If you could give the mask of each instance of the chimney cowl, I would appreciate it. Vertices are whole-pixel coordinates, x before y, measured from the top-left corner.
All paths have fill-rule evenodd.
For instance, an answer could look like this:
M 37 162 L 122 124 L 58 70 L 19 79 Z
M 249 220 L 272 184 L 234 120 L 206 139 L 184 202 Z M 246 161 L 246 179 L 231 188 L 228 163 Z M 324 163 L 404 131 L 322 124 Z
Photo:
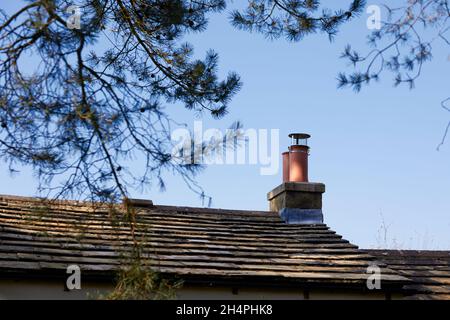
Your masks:
M 308 134 L 304 133 L 292 133 L 288 135 L 291 140 L 291 145 L 299 145 L 308 146 L 308 139 L 312 137 Z

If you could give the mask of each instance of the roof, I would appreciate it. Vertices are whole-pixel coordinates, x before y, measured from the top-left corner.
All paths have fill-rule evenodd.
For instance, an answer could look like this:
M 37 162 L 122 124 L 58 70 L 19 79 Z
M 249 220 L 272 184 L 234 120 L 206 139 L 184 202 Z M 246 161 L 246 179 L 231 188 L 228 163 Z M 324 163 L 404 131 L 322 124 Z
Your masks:
M 450 300 L 450 251 L 406 250 L 366 250 L 370 254 L 389 265 L 390 268 L 400 273 L 400 274 L 413 280 L 413 283 L 407 286 L 408 289 L 418 291 L 415 295 L 409 298 L 422 299 L 446 299 Z
M 164 274 L 177 276 L 188 282 L 202 281 L 210 283 L 233 282 L 240 284 L 257 283 L 278 286 L 296 285 L 334 287 L 366 288 L 367 267 L 373 264 L 375 259 L 328 228 L 326 224 L 302 225 L 290 225 L 283 223 L 276 212 L 243 211 L 165 206 L 154 206 L 149 202 L 148 206 L 141 202 L 136 215 L 136 236 L 142 241 L 148 264 L 156 270 Z M 0 275 L 43 275 L 63 274 L 69 264 L 78 264 L 85 275 L 110 277 L 122 265 L 123 253 L 133 247 L 129 226 L 121 219 L 122 205 L 110 206 L 85 202 L 65 201 L 51 202 L 39 199 L 0 195 Z M 383 290 L 401 288 L 409 280 L 379 262 L 382 272 Z

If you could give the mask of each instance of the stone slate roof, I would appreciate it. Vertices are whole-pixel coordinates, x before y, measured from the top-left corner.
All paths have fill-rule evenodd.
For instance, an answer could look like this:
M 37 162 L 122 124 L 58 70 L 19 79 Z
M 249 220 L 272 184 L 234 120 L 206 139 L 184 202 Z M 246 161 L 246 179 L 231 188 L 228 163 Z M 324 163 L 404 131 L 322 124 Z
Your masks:
M 187 282 L 252 284 L 278 286 L 297 286 L 355 288 L 366 290 L 367 266 L 374 264 L 375 258 L 347 241 L 323 224 L 307 225 L 288 225 L 282 222 L 276 212 L 263 212 L 160 206 L 136 202 L 136 236 L 142 244 L 146 264 L 166 275 L 180 277 Z M 68 264 L 79 264 L 84 276 L 111 278 L 124 262 L 123 257 L 132 247 L 129 224 L 123 221 L 123 206 L 70 201 L 50 202 L 38 199 L 0 195 L 0 277 L 47 276 L 64 275 Z M 378 263 L 382 270 L 382 285 L 384 290 L 397 291 L 410 281 L 382 263 Z
M 413 283 L 405 287 L 418 292 L 410 298 L 419 299 L 436 299 L 441 300 L 443 299 L 450 300 L 450 251 L 398 250 L 368 250 L 368 253 L 376 257 L 380 260 L 389 265 L 391 269 L 396 270 L 400 274 L 413 280 Z

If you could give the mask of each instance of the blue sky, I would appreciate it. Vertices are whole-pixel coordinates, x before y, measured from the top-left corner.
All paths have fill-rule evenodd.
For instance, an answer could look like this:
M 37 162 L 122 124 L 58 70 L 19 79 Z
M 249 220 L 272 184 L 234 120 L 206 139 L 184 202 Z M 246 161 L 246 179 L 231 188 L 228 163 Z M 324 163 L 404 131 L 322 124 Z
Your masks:
M 212 15 L 207 32 L 190 36 L 188 40 L 193 43 L 200 57 L 211 48 L 219 53 L 221 70 L 224 75 L 230 70 L 237 71 L 245 84 L 230 105 L 230 113 L 222 120 L 213 120 L 208 117 L 203 118 L 204 128 L 225 128 L 235 120 L 241 120 L 246 128 L 267 129 L 280 129 L 281 147 L 283 152 L 289 144 L 288 133 L 300 131 L 311 133 L 310 181 L 326 183 L 327 191 L 324 195 L 324 214 L 326 223 L 345 238 L 362 247 L 375 247 L 386 244 L 379 237 L 383 219 L 387 229 L 388 245 L 401 248 L 432 249 L 450 249 L 450 139 L 439 152 L 435 149 L 441 139 L 450 115 L 441 108 L 440 102 L 449 95 L 450 53 L 448 47 L 435 45 L 432 63 L 426 64 L 414 90 L 393 87 L 392 75 L 388 74 L 376 83 L 356 94 L 350 90 L 337 90 L 335 78 L 338 72 L 350 70 L 345 61 L 338 58 L 347 42 L 356 48 L 367 49 L 365 38 L 369 31 L 366 27 L 367 14 L 343 27 L 334 42 L 330 43 L 326 36 L 316 35 L 297 43 L 290 43 L 283 40 L 269 41 L 260 35 L 236 30 L 228 23 L 226 14 Z M 197 178 L 200 184 L 213 199 L 212 206 L 220 208 L 266 210 L 268 206 L 265 194 L 280 183 L 282 175 L 261 176 L 257 165 L 224 165 L 209 167 Z M 201 200 L 186 188 L 181 179 L 167 175 L 167 191 L 161 194 L 156 187 L 143 195 L 136 192 L 132 196 L 151 199 L 157 204 L 201 206 Z M 0 174 L 0 194 L 36 195 L 36 183 L 29 169 L 24 168 L 21 173 L 11 178 L 4 164 Z M 175 106 L 168 106 L 168 112 L 193 127 L 194 115 Z

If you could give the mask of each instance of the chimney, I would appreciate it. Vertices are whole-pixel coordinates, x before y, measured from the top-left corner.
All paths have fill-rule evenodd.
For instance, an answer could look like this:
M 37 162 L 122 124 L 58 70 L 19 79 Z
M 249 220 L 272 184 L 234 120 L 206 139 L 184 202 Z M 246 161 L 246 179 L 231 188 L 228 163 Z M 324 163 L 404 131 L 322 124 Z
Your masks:
M 308 141 L 310 135 L 302 133 L 293 133 L 288 136 L 293 140 L 287 152 L 282 153 L 283 173 L 283 183 L 267 194 L 270 205 L 270 210 L 279 212 L 281 218 L 288 224 L 316 224 L 323 223 L 322 204 L 322 195 L 325 191 L 325 185 L 321 183 L 313 183 L 308 181 L 308 162 L 309 150 Z

